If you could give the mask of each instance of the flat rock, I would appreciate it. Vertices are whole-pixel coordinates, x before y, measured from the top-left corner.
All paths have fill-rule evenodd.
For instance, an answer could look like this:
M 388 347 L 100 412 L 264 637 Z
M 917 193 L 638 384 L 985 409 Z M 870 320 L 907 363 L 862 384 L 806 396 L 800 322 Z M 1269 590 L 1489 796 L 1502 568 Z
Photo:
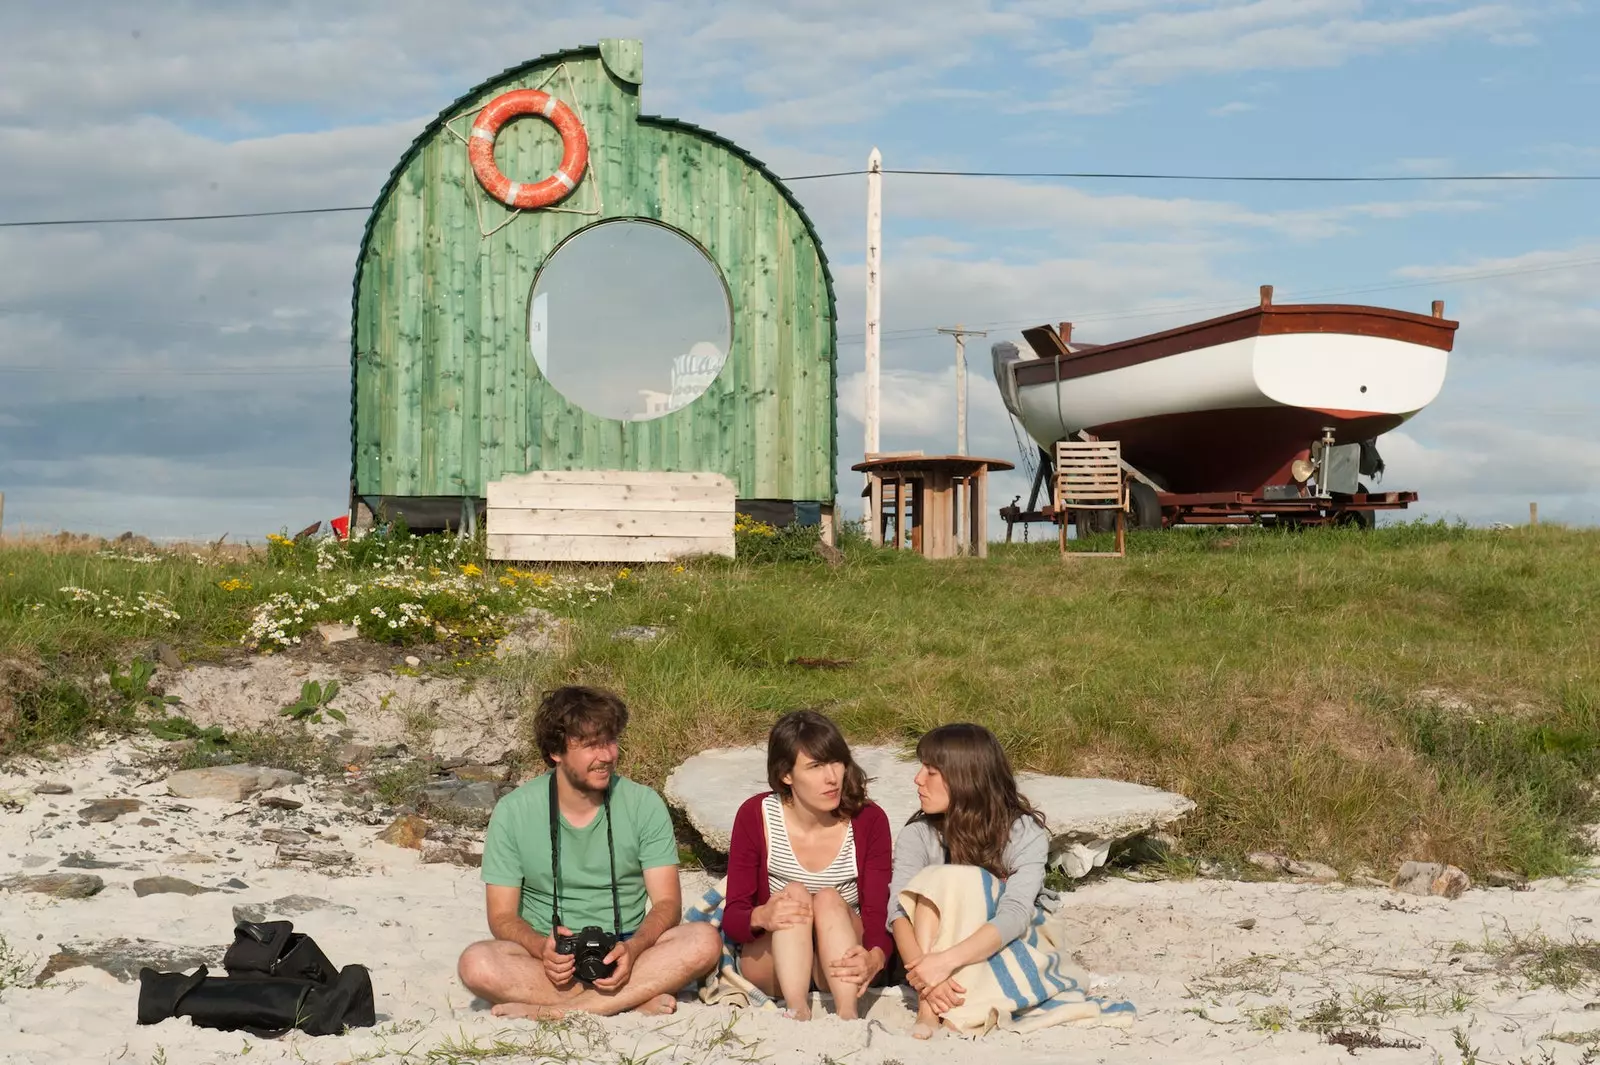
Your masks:
M 355 626 L 337 623 L 321 623 L 316 626 L 316 630 L 326 644 L 336 644 L 359 638 L 360 634 L 359 629 Z
M 470 867 L 481 867 L 481 855 L 474 853 L 467 845 L 451 842 L 439 842 L 428 840 L 421 843 L 421 861 L 425 864 L 447 863 Z
M 492 811 L 498 800 L 498 786 L 488 782 L 469 782 L 458 780 L 449 780 L 432 783 L 419 790 L 422 801 L 436 805 L 448 805 L 471 810 Z
M 1321 862 L 1302 860 L 1290 860 L 1286 863 L 1285 871 L 1292 876 L 1324 883 L 1340 880 L 1340 874 L 1338 870 Z
M 664 634 L 664 630 L 655 626 L 630 626 L 614 631 L 611 636 L 613 640 L 637 642 L 650 642 L 658 639 Z
M 400 815 L 378 837 L 379 841 L 399 847 L 414 849 L 421 849 L 424 840 L 431 826 L 429 822 L 417 815 Z
M 168 794 L 183 798 L 208 798 L 239 802 L 270 788 L 302 783 L 304 777 L 292 771 L 248 765 L 229 765 L 180 771 L 167 779 Z
M 97 875 L 81 873 L 55 873 L 30 876 L 15 876 L 0 882 L 0 886 L 12 891 L 39 893 L 62 899 L 78 899 L 90 897 L 100 892 L 105 886 L 103 879 Z
M 86 821 L 98 823 L 110 822 L 125 814 L 135 812 L 143 808 L 143 803 L 136 799 L 121 798 L 101 800 L 84 806 L 79 812 L 79 817 Z
M 74 852 L 59 862 L 61 868 L 88 870 L 123 868 L 123 863 L 100 861 L 95 859 L 90 852 Z
M 306 832 L 294 829 L 280 829 L 274 828 L 264 830 L 261 834 L 261 839 L 265 842 L 280 844 L 304 844 L 310 842 L 312 837 Z
M 363 765 L 373 759 L 377 753 L 376 748 L 370 745 L 355 743 L 343 743 L 334 749 L 332 756 L 339 765 Z
M 220 966 L 225 948 L 177 946 L 149 940 L 116 938 L 102 941 L 73 941 L 61 944 L 58 952 L 51 956 L 36 980 L 36 986 L 65 971 L 86 966 L 101 970 L 126 983 L 136 980 L 140 969 L 147 967 L 163 972 L 190 971 L 202 965 L 214 968 Z
M 350 864 L 354 860 L 353 855 L 343 851 L 323 849 L 289 844 L 280 844 L 276 855 L 278 860 L 283 862 L 302 861 L 315 866 L 337 866 Z
M 504 782 L 509 775 L 509 767 L 477 764 L 466 764 L 452 768 L 452 775 L 458 780 L 469 783 L 487 783 L 498 784 Z
M 314 912 L 323 912 L 344 916 L 354 916 L 358 913 L 355 908 L 313 896 L 295 894 L 281 897 L 270 901 L 237 905 L 231 908 L 235 924 L 242 921 L 259 922 L 276 918 L 290 918 Z
M 1439 863 L 1408 861 L 1402 865 L 1390 886 L 1396 891 L 1409 894 L 1455 899 L 1471 887 L 1471 881 L 1465 872 L 1456 867 Z
M 511 631 L 496 643 L 495 658 L 502 660 L 515 656 L 548 653 L 558 648 L 564 631 L 564 622 L 556 616 L 539 608 L 530 608 L 512 622 Z
M 33 789 L 35 794 L 46 795 L 65 795 L 74 793 L 72 787 L 64 783 L 58 782 L 43 782 L 36 785 Z
M 1195 807 L 1193 802 L 1183 796 L 1142 785 L 1113 780 L 1056 777 L 1027 773 L 1017 775 L 1021 791 L 1044 813 L 1052 841 L 1052 859 L 1070 873 L 1096 864 L 1104 843 L 1138 835 L 1170 825 Z M 711 850 L 727 853 L 734 815 L 744 799 L 767 789 L 765 747 L 710 749 L 685 761 L 669 776 L 663 792 L 668 803 L 683 812 Z M 885 810 L 894 834 L 918 808 L 913 780 L 919 764 L 889 747 L 856 747 L 851 753 L 869 777 L 869 796 Z M 1073 851 L 1074 844 L 1081 845 L 1082 855 Z
M 205 888 L 182 879 L 168 876 L 158 876 L 136 879 L 132 885 L 136 896 L 141 897 L 156 894 L 176 894 L 192 896 L 204 893 L 211 893 L 215 889 Z
M 156 645 L 156 655 L 161 664 L 168 669 L 176 671 L 183 669 L 182 661 L 177 651 L 170 644 L 163 642 Z
M 167 861 L 174 864 L 214 864 L 217 860 L 215 856 L 197 852 L 188 852 L 169 857 Z
M 258 800 L 259 805 L 268 808 L 290 811 L 301 809 L 304 804 L 300 801 L 288 797 L 271 795 L 263 795 Z

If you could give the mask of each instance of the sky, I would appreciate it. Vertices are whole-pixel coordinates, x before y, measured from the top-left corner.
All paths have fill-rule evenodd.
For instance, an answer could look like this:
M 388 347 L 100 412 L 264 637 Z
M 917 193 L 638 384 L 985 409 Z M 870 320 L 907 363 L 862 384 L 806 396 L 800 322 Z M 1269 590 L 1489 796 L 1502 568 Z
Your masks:
M 1194 0 L 813 0 L 438 4 L 422 0 L 101 4 L 20 0 L 0 8 L 0 221 L 370 205 L 405 146 L 457 95 L 509 65 L 609 36 L 644 41 L 643 111 L 687 120 L 730 137 L 785 176 L 862 167 L 874 146 L 890 168 L 1383 176 L 1600 173 L 1600 130 L 1592 56 L 1600 15 L 1570 0 Z M 1253 305 L 1259 284 L 1274 284 L 1278 302 L 1325 298 L 1425 311 L 1436 298 L 1461 325 L 1442 394 L 1412 421 L 1381 439 L 1387 486 L 1421 493 L 1409 517 L 1522 522 L 1534 500 L 1544 521 L 1600 522 L 1599 183 L 1258 184 L 889 176 L 884 180 L 884 449 L 954 450 L 952 325 L 991 331 L 970 341 L 970 452 L 1017 460 L 1018 441 L 987 370 L 987 344 L 1043 322 L 1074 320 L 1078 340 L 1112 341 Z M 364 216 L 353 213 L 239 221 L 0 229 L 0 480 L 6 529 L 251 539 L 342 513 L 348 497 L 350 287 Z M 865 179 L 854 176 L 792 185 L 820 230 L 839 296 L 840 507 L 859 514 L 864 303 Z M 1015 475 L 990 486 L 1000 504 L 1028 487 Z

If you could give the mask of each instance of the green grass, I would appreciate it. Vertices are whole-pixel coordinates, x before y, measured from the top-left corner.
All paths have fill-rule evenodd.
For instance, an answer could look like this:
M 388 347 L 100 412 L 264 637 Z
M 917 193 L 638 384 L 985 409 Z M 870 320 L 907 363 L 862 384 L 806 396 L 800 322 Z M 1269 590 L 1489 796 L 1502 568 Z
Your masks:
M 1200 805 L 1180 826 L 1183 852 L 1229 859 L 1263 848 L 1350 869 L 1414 858 L 1452 862 L 1474 873 L 1502 867 L 1537 876 L 1571 871 L 1579 846 L 1575 829 L 1598 816 L 1586 787 L 1600 772 L 1600 533 L 1551 527 L 1495 532 L 1419 523 L 1375 530 L 1225 530 L 1132 534 L 1127 559 L 1059 561 L 1054 545 L 996 545 L 990 559 L 935 562 L 850 542 L 838 566 L 809 558 L 791 536 L 741 537 L 744 559 L 634 569 L 626 579 L 602 569 L 568 571 L 616 585 L 612 595 L 553 604 L 575 622 L 565 654 L 472 666 L 530 708 L 548 685 L 583 681 L 617 688 L 634 711 L 625 743 L 625 772 L 655 786 L 685 757 L 708 746 L 761 742 L 776 715 L 804 706 L 829 712 L 855 741 L 905 743 L 942 721 L 978 720 L 1001 736 L 1019 769 L 1133 780 L 1183 792 Z M 256 604 L 317 577 L 304 558 L 138 563 L 0 545 L 0 648 L 47 681 L 17 686 L 29 708 L 10 727 L 14 749 L 72 736 L 108 720 L 86 684 L 61 685 L 162 638 L 195 655 L 237 646 Z M 159 589 L 182 620 L 92 618 L 30 603 L 59 603 L 64 585 L 105 588 L 125 597 Z M 665 635 L 645 644 L 611 638 L 617 628 L 656 625 Z M 844 668 L 807 668 L 799 659 L 831 659 Z M 233 578 L 251 588 L 225 592 L 217 583 Z

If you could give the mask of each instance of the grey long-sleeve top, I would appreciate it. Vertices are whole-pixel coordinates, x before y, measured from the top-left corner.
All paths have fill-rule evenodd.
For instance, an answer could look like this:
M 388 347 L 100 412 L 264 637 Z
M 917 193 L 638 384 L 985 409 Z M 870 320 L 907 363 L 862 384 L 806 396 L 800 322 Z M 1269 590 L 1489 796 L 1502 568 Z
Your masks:
M 1037 902 L 1043 888 L 1049 845 L 1049 835 L 1030 817 L 1019 817 L 1010 827 L 1008 843 L 1003 853 L 1003 863 L 1014 872 L 1006 881 L 992 922 L 999 933 L 1004 947 L 1022 935 L 1032 922 Z M 910 918 L 899 902 L 901 892 L 916 874 L 926 866 L 944 864 L 943 846 L 935 828 L 926 821 L 917 821 L 902 827 L 895 844 L 890 889 L 888 922 L 891 927 L 897 918 Z

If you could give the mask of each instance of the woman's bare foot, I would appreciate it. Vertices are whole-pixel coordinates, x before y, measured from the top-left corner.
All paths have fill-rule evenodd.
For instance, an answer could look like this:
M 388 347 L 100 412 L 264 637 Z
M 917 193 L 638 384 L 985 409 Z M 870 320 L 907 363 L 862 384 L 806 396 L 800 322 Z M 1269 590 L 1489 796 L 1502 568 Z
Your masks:
M 561 1008 L 522 1003 L 509 1002 L 497 1005 L 492 1008 L 492 1014 L 498 1017 L 519 1018 L 539 1021 L 558 1020 L 565 1016 L 565 1010 Z
M 672 1014 L 676 1011 L 677 1003 L 676 997 L 670 994 L 663 993 L 635 1008 L 635 1012 L 652 1016 L 663 1016 Z
M 788 1018 L 799 1021 L 808 1021 L 812 1019 L 812 1015 L 809 1005 L 802 1007 L 789 1007 L 783 1011 L 783 1015 Z
M 912 1027 L 911 1034 L 913 1038 L 921 1040 L 929 1040 L 941 1030 L 937 1023 L 931 1024 L 919 1021 Z

